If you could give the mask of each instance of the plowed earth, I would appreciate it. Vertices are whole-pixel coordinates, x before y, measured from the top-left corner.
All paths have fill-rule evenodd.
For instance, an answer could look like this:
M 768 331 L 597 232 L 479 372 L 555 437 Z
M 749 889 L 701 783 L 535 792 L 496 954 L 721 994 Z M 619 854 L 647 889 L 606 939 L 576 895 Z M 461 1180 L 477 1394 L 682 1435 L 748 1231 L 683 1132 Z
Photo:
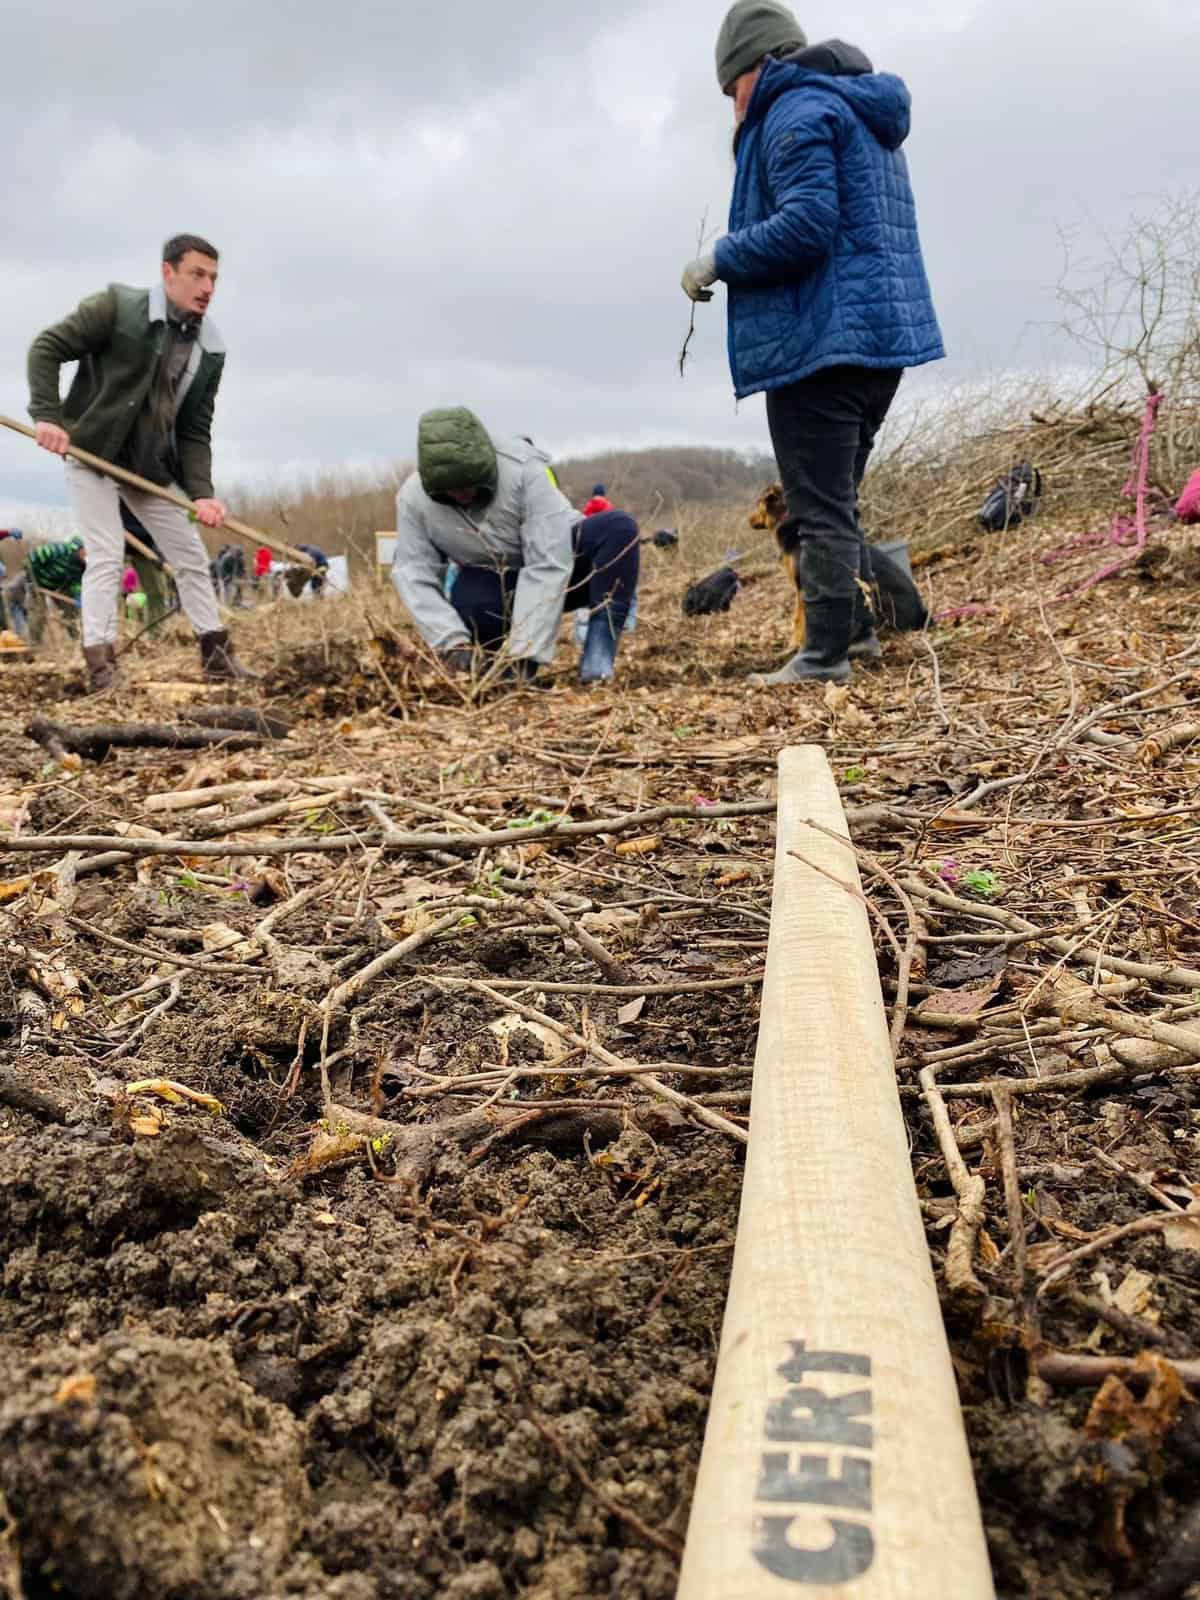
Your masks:
M 555 687 L 467 702 L 416 660 L 387 598 L 287 609 L 237 624 L 242 651 L 267 677 L 249 696 L 294 723 L 290 737 L 245 751 L 115 750 L 102 763 L 58 764 L 22 733 L 35 710 L 68 724 L 167 719 L 223 698 L 201 684 L 182 641 L 136 648 L 116 694 L 86 701 L 67 653 L 0 670 L 5 832 L 224 840 L 224 854 L 182 850 L 91 868 L 96 847 L 0 852 L 0 1256 L 0 1591 L 27 1600 L 502 1600 L 666 1600 L 673 1590 L 714 1366 L 739 1196 L 742 1147 L 719 1122 L 746 1127 L 771 882 L 772 816 L 719 809 L 771 797 L 780 746 L 824 744 L 849 807 L 887 807 L 855 827 L 859 845 L 910 885 L 921 919 L 898 1074 L 1000 1594 L 1027 1600 L 1169 1599 L 1197 1575 L 1198 1419 L 1172 1363 L 1196 1355 L 1200 1254 L 1186 1213 L 1198 1196 L 1196 1055 L 1129 1038 L 1111 1016 L 1185 1026 L 1200 994 L 1197 570 L 1182 532 L 1156 535 L 1148 558 L 1076 601 L 1054 605 L 1055 591 L 1105 558 L 1094 548 L 1047 567 L 1037 557 L 1077 531 L 1043 524 L 955 552 L 921 571 L 938 606 L 986 600 L 1000 609 L 918 640 L 889 638 L 883 667 L 858 671 L 849 694 L 748 689 L 743 674 L 781 656 L 791 598 L 768 572 L 722 617 L 684 622 L 677 601 L 689 573 L 653 551 L 641 621 L 612 690 L 578 690 L 565 644 Z M 984 1180 L 984 1215 L 961 1277 L 946 1276 L 959 1208 L 916 1074 L 936 1066 L 968 1170 Z M 551 818 L 601 822 L 665 804 L 697 815 L 539 842 L 528 833 Z M 905 908 L 863 856 L 864 888 L 904 945 Z M 332 1005 L 325 998 L 402 940 L 408 953 Z M 380 845 L 382 825 L 458 836 L 449 846 Z M 1108 1379 L 1053 1356 L 1136 1358 L 1142 1367 Z M 255 782 L 231 797 L 167 810 L 157 796 Z M 619 1066 L 645 1062 L 689 1104 L 668 1103 Z M 896 950 L 879 929 L 879 971 L 895 1000 Z M 514 998 L 608 1058 L 511 1011 Z M 563 931 L 553 913 L 598 939 L 608 963 Z M 229 819 L 288 800 L 294 809 L 238 826 Z M 498 828 L 507 839 L 464 848 L 463 834 Z M 1008 1139 L 985 1079 L 1014 1110 Z M 1078 1010 L 1100 988 L 1103 1018 Z

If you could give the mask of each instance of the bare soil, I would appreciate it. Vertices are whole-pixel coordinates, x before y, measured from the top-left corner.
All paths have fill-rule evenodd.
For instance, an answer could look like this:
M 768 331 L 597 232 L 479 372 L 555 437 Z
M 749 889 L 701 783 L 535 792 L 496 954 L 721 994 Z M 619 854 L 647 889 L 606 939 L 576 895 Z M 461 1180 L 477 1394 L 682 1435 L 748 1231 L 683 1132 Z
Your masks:
M 131 652 L 123 688 L 91 702 L 67 653 L 0 669 L 0 822 L 8 833 L 225 838 L 227 853 L 154 855 L 90 871 L 90 850 L 0 854 L 0 1592 L 18 1600 L 399 1600 L 672 1596 L 711 1386 L 739 1197 L 742 1146 L 696 1118 L 696 1103 L 745 1128 L 770 899 L 773 818 L 722 815 L 721 805 L 772 798 L 776 752 L 788 742 L 824 744 L 849 807 L 888 808 L 858 830 L 866 892 L 904 944 L 906 911 L 870 858 L 957 902 L 924 901 L 898 1075 L 1000 1594 L 1012 1600 L 1170 1600 L 1196 1578 L 1197 1411 L 1166 1375 L 1197 1354 L 1200 1255 L 1186 1225 L 1107 1239 L 1111 1229 L 1196 1205 L 1200 1107 L 1188 1058 L 1056 1087 L 1058 1075 L 1120 1068 L 1129 1038 L 1044 1005 L 1072 977 L 1122 1017 L 1185 1024 L 1200 992 L 1196 728 L 1197 716 L 1196 568 L 1181 532 L 1157 535 L 1147 560 L 1061 607 L 1054 592 L 1105 558 L 1088 548 L 1049 568 L 1037 558 L 1080 529 L 1039 524 L 947 554 L 921 571 L 939 606 L 986 600 L 999 610 L 918 639 L 889 639 L 883 667 L 858 671 L 849 694 L 748 689 L 743 674 L 782 657 L 791 608 L 785 581 L 768 572 L 717 619 L 681 619 L 684 564 L 652 551 L 642 618 L 613 689 L 579 690 L 565 645 L 554 686 L 470 702 L 416 656 L 387 596 L 252 616 L 236 628 L 242 652 L 267 674 L 252 700 L 293 721 L 291 737 L 243 752 L 114 751 L 102 764 L 57 765 L 21 732 L 35 711 L 69 723 L 165 720 L 230 697 L 200 683 L 189 647 L 170 639 Z M 945 1280 L 957 1199 L 916 1079 L 932 1063 L 987 1211 L 968 1258 L 976 1289 Z M 551 817 L 593 822 L 664 804 L 697 808 L 695 817 L 544 842 L 522 836 Z M 513 999 L 692 1099 L 682 1110 L 552 1031 L 514 1025 Z M 512 841 L 480 848 L 380 848 L 380 816 L 402 831 L 507 829 Z M 1142 1357 L 1142 1375 L 1080 1382 L 1044 1365 L 1051 1355 Z M 269 780 L 292 786 L 174 811 L 151 802 L 178 790 Z M 325 1013 L 329 992 L 403 940 L 412 952 Z M 539 895 L 602 943 L 623 984 L 536 903 Z M 1011 1145 L 979 1080 L 1016 1084 Z M 999 910 L 1066 937 L 1068 953 L 996 923 Z M 283 799 L 296 809 L 228 832 L 227 821 Z M 897 955 L 881 929 L 879 971 L 894 1004 Z M 1114 995 L 1108 959 L 1147 968 Z M 254 939 L 265 918 L 309 887 L 315 892 Z M 264 842 L 302 836 L 310 846 L 272 855 Z

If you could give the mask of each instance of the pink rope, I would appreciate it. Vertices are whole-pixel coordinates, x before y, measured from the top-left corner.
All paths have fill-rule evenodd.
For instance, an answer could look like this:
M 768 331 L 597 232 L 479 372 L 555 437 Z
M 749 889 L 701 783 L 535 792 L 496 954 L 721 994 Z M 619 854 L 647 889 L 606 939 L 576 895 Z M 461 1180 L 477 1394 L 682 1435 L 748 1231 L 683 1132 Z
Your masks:
M 1133 518 L 1119 512 L 1115 514 L 1107 536 L 1101 533 L 1086 534 L 1069 544 L 1042 556 L 1043 562 L 1050 563 L 1061 559 L 1073 549 L 1106 543 L 1126 549 L 1128 553 L 1117 557 L 1082 582 L 1067 589 L 1055 598 L 1055 604 L 1081 595 L 1136 560 L 1145 548 L 1149 533 L 1146 511 L 1150 450 L 1158 412 L 1163 400 L 1162 393 L 1148 394 L 1140 435 L 1133 449 L 1129 476 L 1122 490 L 1122 498 L 1135 498 L 1135 514 Z
M 988 604 L 972 602 L 935 613 L 932 620 L 939 623 L 953 622 L 981 616 L 998 615 L 1000 608 Z

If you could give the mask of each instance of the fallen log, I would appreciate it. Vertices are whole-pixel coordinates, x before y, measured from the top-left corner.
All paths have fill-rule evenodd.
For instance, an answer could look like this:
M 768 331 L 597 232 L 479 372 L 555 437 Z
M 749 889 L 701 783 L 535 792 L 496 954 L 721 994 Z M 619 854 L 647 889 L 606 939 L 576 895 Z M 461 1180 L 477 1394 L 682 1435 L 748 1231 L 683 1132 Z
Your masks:
M 180 712 L 180 719 L 183 723 L 220 729 L 229 729 L 257 734 L 268 739 L 279 740 L 288 737 L 294 725 L 274 714 L 254 707 L 236 706 L 194 706 Z
M 150 723 L 102 724 L 78 728 L 54 722 L 38 715 L 28 725 L 24 732 L 58 761 L 70 752 L 96 762 L 103 761 L 114 748 L 202 748 L 219 743 L 227 750 L 233 751 L 258 747 L 262 742 L 261 736 L 232 730 L 226 727 L 202 728 Z
M 823 1600 L 991 1600 L 994 1593 L 951 1362 L 913 1181 L 871 931 L 836 786 L 822 751 L 810 746 L 781 753 L 772 916 L 752 1091 L 751 1128 L 737 1238 L 717 1370 L 677 1595 L 678 1600 L 761 1600 L 800 1593 Z

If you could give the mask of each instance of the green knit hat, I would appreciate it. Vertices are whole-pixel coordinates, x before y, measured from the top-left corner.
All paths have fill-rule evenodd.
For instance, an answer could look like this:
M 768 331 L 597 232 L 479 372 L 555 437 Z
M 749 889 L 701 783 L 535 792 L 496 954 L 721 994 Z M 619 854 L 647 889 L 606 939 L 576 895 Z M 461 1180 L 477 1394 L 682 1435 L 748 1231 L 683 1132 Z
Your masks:
M 737 78 L 751 69 L 768 54 L 793 48 L 801 50 L 807 43 L 806 35 L 793 13 L 778 0 L 735 0 L 721 25 L 715 51 L 717 79 L 722 92 L 727 92 Z

